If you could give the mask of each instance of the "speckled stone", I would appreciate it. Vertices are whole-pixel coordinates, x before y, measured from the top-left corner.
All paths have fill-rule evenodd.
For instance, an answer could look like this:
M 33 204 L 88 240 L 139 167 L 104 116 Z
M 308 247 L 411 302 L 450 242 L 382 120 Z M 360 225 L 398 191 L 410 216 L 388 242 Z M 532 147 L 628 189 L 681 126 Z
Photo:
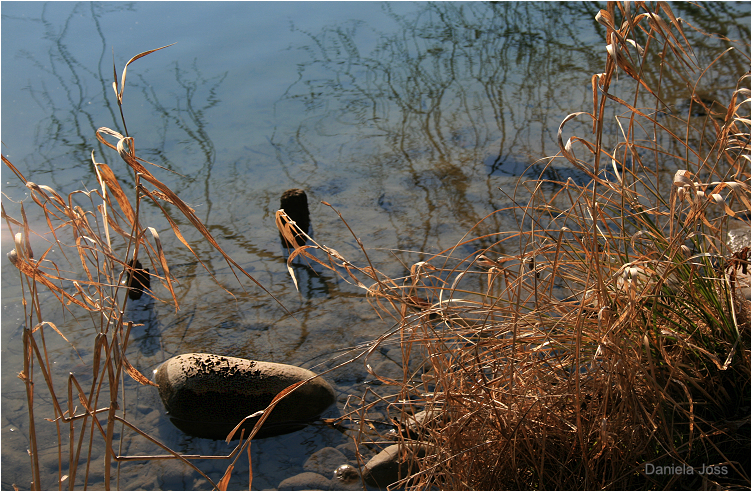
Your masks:
M 325 380 L 306 369 L 288 365 L 201 353 L 192 353 L 173 357 L 161 365 L 156 372 L 155 381 L 159 387 L 159 394 L 173 423 L 183 431 L 194 436 L 215 439 L 225 439 L 228 433 L 245 417 L 265 408 L 279 392 L 293 384 L 315 377 L 279 402 L 257 436 L 264 437 L 295 431 L 305 427 L 306 422 L 316 418 L 335 401 L 334 391 Z M 247 436 L 258 418 L 247 420 L 245 427 Z

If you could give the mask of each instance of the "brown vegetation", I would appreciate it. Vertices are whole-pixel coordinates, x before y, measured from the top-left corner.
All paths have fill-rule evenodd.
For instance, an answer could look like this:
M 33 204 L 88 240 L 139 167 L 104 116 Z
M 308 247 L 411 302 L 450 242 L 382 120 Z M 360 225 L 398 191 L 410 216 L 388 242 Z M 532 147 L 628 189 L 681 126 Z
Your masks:
M 697 66 L 681 24 L 665 2 L 653 7 L 612 3 L 595 18 L 606 28 L 608 44 L 605 71 L 592 77 L 593 111 L 567 115 L 559 129 L 560 154 L 548 161 L 561 160 L 592 178 L 588 183 L 556 182 L 556 191 L 548 195 L 540 180 L 521 181 L 511 197 L 528 196 L 527 203 L 494 213 L 515 213 L 520 230 L 471 238 L 412 267 L 405 278 L 387 278 L 368 265 L 358 268 L 335 251 L 315 243 L 292 253 L 316 260 L 310 249 L 319 249 L 347 280 L 357 271 L 376 282 L 365 288 L 378 309 L 393 316 L 395 330 L 372 345 L 398 342 L 403 356 L 403 380 L 380 379 L 395 389 L 390 396 L 365 395 L 349 409 L 359 443 L 380 438 L 363 425 L 370 407 L 386 406 L 403 431 L 409 415 L 425 409 L 443 415 L 422 425 L 420 435 L 399 433 L 408 460 L 417 438 L 429 451 L 425 457 L 413 460 L 413 472 L 395 487 L 461 489 L 608 489 L 749 487 L 750 411 L 750 351 L 748 298 L 739 303 L 738 285 L 727 263 L 734 252 L 726 246 L 726 231 L 735 226 L 749 226 L 750 161 L 749 74 L 744 75 L 729 100 L 705 102 L 696 92 L 708 68 Z M 686 83 L 690 114 L 675 112 L 661 101 L 661 84 L 674 78 Z M 607 148 L 603 114 L 607 104 L 621 107 L 619 140 Z M 563 137 L 567 122 L 575 118 L 592 121 L 592 136 Z M 468 257 L 456 257 L 455 248 L 490 238 L 495 242 Z M 646 465 L 694 468 L 694 473 L 651 474 Z M 496 247 L 518 243 L 516 256 L 497 255 Z M 706 466 L 721 466 L 722 475 L 700 474 Z M 623 79 L 618 93 L 610 89 L 617 75 Z M 736 255 L 747 265 L 749 249 Z M 723 63 L 723 52 L 712 63 Z

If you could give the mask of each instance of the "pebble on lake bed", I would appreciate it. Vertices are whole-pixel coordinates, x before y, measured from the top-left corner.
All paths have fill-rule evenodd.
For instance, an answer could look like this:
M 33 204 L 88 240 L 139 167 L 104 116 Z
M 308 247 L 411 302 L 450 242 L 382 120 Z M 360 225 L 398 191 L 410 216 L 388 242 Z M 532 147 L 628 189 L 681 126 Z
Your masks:
M 360 482 L 360 474 L 357 469 L 353 465 L 347 464 L 343 464 L 336 469 L 334 473 L 334 478 L 338 481 L 344 484 L 355 484 Z
M 278 403 L 256 437 L 266 437 L 300 430 L 310 421 L 316 418 L 335 401 L 334 391 L 323 378 L 308 370 L 295 366 L 201 353 L 192 353 L 173 357 L 162 364 L 155 373 L 155 381 L 159 387 L 159 394 L 173 423 L 187 434 L 213 439 L 225 439 L 228 434 L 243 418 L 267 407 L 277 394 L 294 383 L 314 378 L 294 391 Z M 244 427 L 247 436 L 257 419 L 248 419 Z M 240 431 L 233 437 L 240 438 Z
M 395 444 L 385 448 L 379 453 L 368 461 L 364 467 L 363 472 L 363 478 L 367 484 L 383 489 L 413 473 L 418 471 L 417 464 L 406 461 L 400 461 L 400 448 L 405 445 Z M 414 453 L 419 458 L 425 456 L 425 446 L 421 445 L 415 445 L 409 454 Z
M 332 447 L 325 447 L 318 450 L 309 457 L 303 465 L 303 470 L 322 474 L 323 475 L 330 475 L 338 466 L 347 461 L 347 459 L 342 452 Z
M 332 482 L 324 476 L 313 472 L 304 472 L 283 480 L 277 487 L 278 490 L 332 490 Z

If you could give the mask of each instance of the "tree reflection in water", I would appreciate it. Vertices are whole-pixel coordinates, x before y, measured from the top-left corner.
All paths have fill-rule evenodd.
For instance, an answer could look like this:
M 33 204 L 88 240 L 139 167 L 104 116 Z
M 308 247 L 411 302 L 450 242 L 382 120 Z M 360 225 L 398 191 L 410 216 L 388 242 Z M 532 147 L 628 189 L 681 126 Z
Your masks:
M 307 33 L 312 43 L 302 48 L 310 54 L 310 61 L 299 68 L 300 76 L 278 104 L 296 105 L 304 116 L 293 132 L 276 132 L 273 140 L 279 151 L 280 163 L 294 182 L 319 182 L 321 175 L 344 169 L 369 182 L 363 201 L 384 210 L 398 233 L 398 248 L 426 250 L 443 243 L 436 236 L 449 221 L 452 229 L 467 231 L 486 214 L 509 203 L 496 187 L 509 183 L 543 155 L 556 153 L 555 129 L 561 117 L 587 102 L 589 76 L 597 67 L 598 43 L 591 16 L 582 16 L 583 4 L 505 2 L 497 3 L 430 3 L 414 14 L 399 16 L 384 5 L 398 27 L 395 34 L 380 34 L 373 52 L 364 55 L 357 47 L 365 29 L 362 23 L 327 28 L 318 33 Z M 324 165 L 320 156 L 333 147 L 338 149 L 336 164 Z M 488 228 L 500 230 L 499 217 L 491 217 Z
M 593 3 L 565 2 L 534 2 L 460 3 L 440 2 L 426 4 L 416 12 L 399 16 L 389 3 L 383 6 L 398 27 L 391 33 L 374 32 L 363 22 L 327 27 L 317 33 L 305 32 L 311 42 L 301 47 L 311 58 L 299 67 L 299 77 L 276 104 L 286 113 L 297 112 L 301 115 L 295 125 L 276 127 L 272 142 L 277 149 L 279 163 L 293 183 L 325 191 L 333 175 L 348 174 L 365 183 L 352 199 L 386 212 L 397 235 L 397 248 L 423 251 L 449 246 L 487 214 L 510 204 L 512 178 L 526 173 L 552 180 L 586 179 L 562 161 L 540 161 L 542 157 L 557 154 L 556 129 L 566 114 L 592 107 L 591 74 L 602 71 L 603 29 L 592 16 L 600 7 Z M 715 7 L 732 16 L 728 6 L 709 5 L 706 10 L 682 5 L 681 9 L 698 27 L 711 32 L 719 28 Z M 678 80 L 664 82 L 667 99 L 678 105 L 687 98 L 687 87 Z M 504 230 L 503 215 L 495 214 L 476 233 Z M 738 67 L 728 69 L 724 87 L 734 89 Z M 377 42 L 369 54 L 361 49 L 374 36 Z M 724 71 L 713 75 L 710 85 L 717 88 Z M 743 26 L 731 34 L 746 39 Z M 701 55 L 707 57 L 720 51 L 712 48 Z M 723 41 L 701 40 L 702 46 Z M 576 123 L 566 130 L 579 133 Z

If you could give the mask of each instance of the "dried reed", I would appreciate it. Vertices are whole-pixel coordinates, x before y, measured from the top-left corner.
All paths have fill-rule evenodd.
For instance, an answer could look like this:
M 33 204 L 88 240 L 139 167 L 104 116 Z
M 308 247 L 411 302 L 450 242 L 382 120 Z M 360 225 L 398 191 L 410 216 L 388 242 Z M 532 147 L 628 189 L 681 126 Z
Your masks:
M 179 307 L 165 253 L 157 229 L 142 225 L 140 210 L 144 199 L 149 200 L 162 211 L 176 237 L 196 256 L 171 215 L 175 209 L 222 255 L 237 278 L 237 271 L 247 277 L 271 296 L 269 292 L 224 252 L 191 208 L 144 166 L 150 163 L 136 156 L 134 139 L 128 136 L 123 111 L 123 94 L 128 66 L 136 60 L 167 46 L 138 54 L 126 62 L 119 85 L 116 69 L 113 84 L 126 135 L 104 127 L 96 131 L 97 140 L 118 153 L 134 172 L 135 202 L 128 196 L 110 167 L 91 156 L 97 175 L 99 188 L 89 191 L 75 191 L 64 197 L 48 186 L 31 182 L 3 155 L 2 161 L 28 188 L 32 199 L 44 216 L 48 229 L 46 233 L 31 230 L 21 202 L 21 221 L 8 216 L 3 205 L 2 215 L 15 239 L 15 248 L 7 256 L 21 274 L 25 323 L 23 334 L 24 366 L 19 376 L 25 382 L 29 417 L 29 452 L 33 490 L 51 489 L 50 484 L 42 483 L 36 430 L 35 397 L 41 390 L 35 387 L 41 374 L 43 387 L 52 404 L 52 420 L 57 427 L 58 468 L 57 487 L 73 489 L 82 482 L 85 490 L 96 465 L 91 458 L 95 447 L 104 445 L 103 486 L 108 490 L 113 486 L 112 463 L 117 463 L 117 489 L 120 483 L 120 462 L 139 460 L 179 459 L 204 477 L 214 488 L 227 486 L 227 479 L 217 484 L 188 460 L 195 459 L 231 459 L 240 452 L 239 446 L 228 456 L 188 456 L 172 450 L 128 421 L 123 379 L 126 374 L 142 385 L 155 385 L 128 361 L 126 355 L 132 324 L 124 318 L 128 301 L 144 292 L 152 296 L 149 286 L 159 281 L 170 293 L 175 310 Z M 93 326 L 91 351 L 84 362 L 90 369 L 93 379 L 87 391 L 72 373 L 67 376 L 63 397 L 56 385 L 44 334 L 50 329 L 67 342 L 65 334 L 45 318 L 48 314 L 39 298 L 42 291 L 49 291 L 58 300 L 61 307 L 75 315 L 71 304 L 89 313 Z M 121 453 L 127 429 L 152 444 L 161 454 L 132 457 Z M 39 257 L 32 251 L 30 238 L 33 234 L 52 243 Z M 106 139 L 115 137 L 117 143 L 113 144 Z M 79 465 L 85 463 L 82 478 Z M 150 267 L 142 270 L 141 261 Z

